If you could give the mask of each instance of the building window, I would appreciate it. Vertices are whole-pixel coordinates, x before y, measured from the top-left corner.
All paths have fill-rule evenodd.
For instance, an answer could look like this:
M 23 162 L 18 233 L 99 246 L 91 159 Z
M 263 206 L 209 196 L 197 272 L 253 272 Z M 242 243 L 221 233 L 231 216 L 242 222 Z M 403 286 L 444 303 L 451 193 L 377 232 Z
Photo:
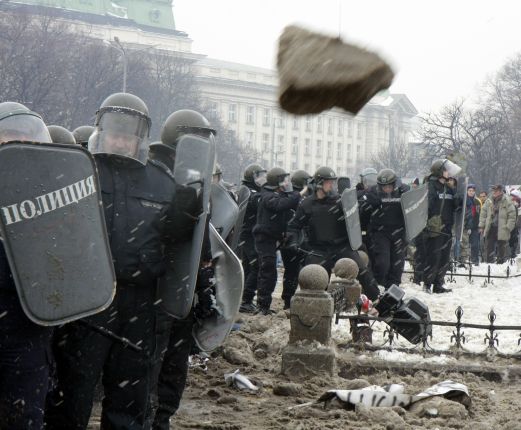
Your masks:
M 299 119 L 296 117 L 294 117 L 293 120 L 293 130 L 298 130 L 299 128 Z
M 321 140 L 317 140 L 316 143 L 316 156 L 318 157 L 322 157 L 322 142 Z
M 327 143 L 327 157 L 330 158 L 332 157 L 332 143 L 333 142 L 329 141 Z
M 269 126 L 270 124 L 270 109 L 266 108 L 264 108 L 263 113 L 263 126 Z
M 337 159 L 342 159 L 342 145 L 339 141 L 339 143 L 337 143 Z
M 343 130 L 344 124 L 343 120 L 340 120 L 339 118 L 338 123 L 338 136 L 343 136 Z
M 297 155 L 298 155 L 298 139 L 297 137 L 293 137 L 292 142 L 292 154 Z
M 230 104 L 228 107 L 228 121 L 232 123 L 236 122 L 237 120 L 237 105 L 235 104 Z
M 277 121 L 276 123 L 278 128 L 284 128 L 285 125 L 284 116 L 282 112 L 277 116 Z
M 246 132 L 246 143 L 247 147 L 252 147 L 254 144 L 254 136 L 253 132 Z
M 310 130 L 311 132 L 311 127 L 312 121 L 310 116 L 308 116 L 307 115 L 306 120 L 305 130 L 309 132 Z
M 304 168 L 304 169 L 306 172 L 310 172 L 310 165 L 309 163 L 305 163 Z
M 348 120 L 347 123 L 347 133 L 348 137 L 352 137 L 352 132 L 353 122 L 352 120 Z
M 218 105 L 218 104 L 219 103 L 211 101 L 213 102 L 209 102 L 209 109 L 211 116 L 216 117 L 217 117 Z
M 304 152 L 306 156 L 312 155 L 311 154 L 311 142 L 309 138 L 306 138 L 305 141 L 305 150 Z
M 254 124 L 255 118 L 255 106 L 247 106 L 246 123 L 249 124 Z
M 333 118 L 328 118 L 328 135 L 332 135 L 333 134 L 334 122 Z
M 283 153 L 285 152 L 284 143 L 284 135 L 278 135 L 277 140 L 277 152 L 279 153 Z
M 361 146 L 359 145 L 357 145 L 356 150 L 358 156 L 361 151 Z
M 323 117 L 319 116 L 317 118 L 317 133 L 322 133 L 322 118 Z
M 362 125 L 363 127 L 362 123 L 358 123 L 356 124 L 357 126 L 357 139 L 361 139 L 362 137 Z
M 297 170 L 297 162 L 295 161 L 294 160 L 291 164 L 291 170 L 293 171 Z
M 262 144 L 263 152 L 270 152 L 270 135 L 267 133 L 263 133 Z

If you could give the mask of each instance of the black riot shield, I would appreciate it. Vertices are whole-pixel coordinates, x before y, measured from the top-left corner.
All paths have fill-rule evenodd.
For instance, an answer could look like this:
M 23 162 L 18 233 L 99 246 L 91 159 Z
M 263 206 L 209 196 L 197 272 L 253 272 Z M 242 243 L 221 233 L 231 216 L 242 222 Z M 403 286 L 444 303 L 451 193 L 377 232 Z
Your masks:
M 359 209 L 356 189 L 345 189 L 341 196 L 341 200 L 347 231 L 352 250 L 358 250 L 362 244 L 362 238 L 359 214 Z
M 249 188 L 242 184 L 238 191 L 237 196 L 237 201 L 239 212 L 236 223 L 232 232 L 231 237 L 229 243 L 232 250 L 236 252 L 239 244 L 239 240 L 242 227 L 249 199 L 251 193 Z
M 406 238 L 408 242 L 411 242 L 421 231 L 425 229 L 428 217 L 428 186 L 425 184 L 417 188 L 406 192 L 401 197 L 401 204 L 405 222 L 406 234 Z
M 3 242 L 22 307 L 28 318 L 40 325 L 59 325 L 100 312 L 110 305 L 115 293 L 115 277 L 101 202 L 95 164 L 92 156 L 80 146 L 14 142 L 0 145 L 0 170 L 2 174 L 2 185 L 0 189 L 0 226 Z
M 239 208 L 235 200 L 233 199 L 228 190 L 219 184 L 212 184 L 211 189 L 211 221 L 214 227 L 225 240 L 227 240 L 228 236 L 235 226 L 239 213 Z
M 215 160 L 215 143 L 213 138 L 206 139 L 193 135 L 185 135 L 180 138 L 177 146 L 174 170 L 174 177 L 177 183 L 196 188 L 201 197 L 203 209 L 197 221 L 191 241 L 171 244 L 165 250 L 167 269 L 165 275 L 159 280 L 158 297 L 162 307 L 167 313 L 178 319 L 182 319 L 187 317 L 192 306 L 202 247 L 207 216 L 209 211 L 212 176 Z
M 340 194 L 341 196 L 343 192 L 346 188 L 347 189 L 351 188 L 351 181 L 349 177 L 345 177 L 341 176 L 342 177 L 338 177 L 337 183 L 339 196 Z
M 211 245 L 212 257 L 214 261 L 216 285 L 215 286 L 215 292 L 216 302 L 215 306 L 218 310 L 218 315 L 214 315 L 205 320 L 198 320 L 193 330 L 194 339 L 201 350 L 208 352 L 213 350 L 221 345 L 231 330 L 240 307 L 243 291 L 244 277 L 242 265 L 240 261 L 216 230 L 210 222 L 210 229 L 209 234 Z
M 462 206 L 457 209 L 455 213 L 454 224 L 454 231 L 455 239 L 461 241 L 464 229 L 465 220 L 466 204 L 467 195 L 468 177 L 462 176 L 456 178 L 457 180 L 457 190 L 456 195 L 459 196 L 462 202 Z

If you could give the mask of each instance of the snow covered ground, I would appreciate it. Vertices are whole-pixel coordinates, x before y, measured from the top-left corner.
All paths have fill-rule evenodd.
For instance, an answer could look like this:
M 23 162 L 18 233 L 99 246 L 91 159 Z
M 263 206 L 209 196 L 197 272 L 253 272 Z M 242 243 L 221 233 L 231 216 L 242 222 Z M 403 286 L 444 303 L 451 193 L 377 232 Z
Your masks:
M 464 277 L 455 277 L 455 283 L 447 283 L 445 287 L 453 289 L 452 293 L 440 294 L 429 294 L 424 292 L 421 287 L 412 283 L 408 274 L 403 277 L 402 287 L 406 292 L 406 297 L 415 297 L 428 305 L 432 320 L 456 321 L 455 311 L 458 306 L 462 306 L 464 313 L 461 322 L 489 325 L 488 315 L 493 308 L 496 315 L 495 325 L 512 325 L 521 326 L 521 277 L 506 279 L 492 279 L 492 284 L 484 284 L 485 278 L 474 278 L 470 281 Z M 499 343 L 497 347 L 500 352 L 512 354 L 521 351 L 521 346 L 517 344 L 521 334 L 521 331 L 497 331 Z M 463 328 L 466 339 L 464 348 L 473 352 L 482 352 L 487 348 L 484 339 L 488 331 L 479 329 Z M 432 348 L 439 350 L 448 350 L 452 344 L 450 339 L 455 328 L 447 327 L 433 326 L 433 339 L 428 341 Z M 348 320 L 341 320 L 338 325 L 333 326 L 333 337 L 339 343 L 344 343 L 350 339 Z M 506 263 L 502 265 L 491 265 L 491 275 L 506 276 L 508 266 L 510 268 L 510 277 L 521 273 L 518 263 L 510 266 Z M 373 344 L 378 345 L 384 343 L 383 332 L 387 326 L 383 323 L 377 322 L 373 326 Z M 382 358 L 393 360 L 403 360 L 407 354 L 396 352 L 391 353 L 381 352 Z M 473 274 L 487 274 L 488 264 L 482 264 L 478 267 L 473 267 Z M 415 348 L 408 341 L 400 337 L 396 341 L 395 346 Z M 444 356 L 430 358 L 434 360 L 445 360 Z M 464 269 L 457 269 L 459 273 L 469 273 Z

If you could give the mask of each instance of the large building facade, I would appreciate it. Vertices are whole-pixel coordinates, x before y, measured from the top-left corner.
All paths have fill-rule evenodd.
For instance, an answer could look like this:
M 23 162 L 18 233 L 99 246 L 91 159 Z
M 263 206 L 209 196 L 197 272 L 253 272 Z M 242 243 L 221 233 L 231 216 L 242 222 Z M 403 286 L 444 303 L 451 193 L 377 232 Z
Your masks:
M 405 94 L 382 93 L 373 98 L 356 117 L 338 108 L 317 115 L 307 116 L 294 116 L 281 111 L 277 102 L 278 75 L 272 70 L 207 58 L 203 55 L 192 52 L 192 41 L 185 32 L 176 29 L 170 0 L 21 0 L 17 2 L 2 2 L 0 10 L 15 9 L 31 13 L 45 13 L 50 10 L 59 18 L 70 24 L 70 28 L 111 43 L 115 40 L 128 50 L 156 49 L 167 54 L 178 55 L 192 60 L 201 95 L 208 108 L 218 115 L 227 128 L 234 131 L 243 146 L 258 153 L 260 162 L 269 167 L 277 165 L 289 170 L 302 169 L 312 172 L 322 165 L 330 166 L 340 175 L 353 176 L 363 168 L 371 165 L 374 158 L 390 145 L 408 145 L 412 141 L 417 122 L 417 111 Z M 404 175 L 408 172 L 398 172 Z

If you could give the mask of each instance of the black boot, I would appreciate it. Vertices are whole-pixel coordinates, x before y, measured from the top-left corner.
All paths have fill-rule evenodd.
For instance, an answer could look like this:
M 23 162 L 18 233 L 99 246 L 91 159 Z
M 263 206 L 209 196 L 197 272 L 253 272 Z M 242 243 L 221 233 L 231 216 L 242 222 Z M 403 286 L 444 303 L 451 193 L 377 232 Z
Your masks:
M 240 307 L 239 312 L 244 313 L 255 313 L 257 310 L 256 306 L 253 303 L 243 302 Z
M 423 291 L 429 294 L 432 294 L 432 290 L 431 287 L 433 287 L 429 284 L 425 284 L 423 287 Z
M 452 289 L 448 289 L 443 287 L 443 286 L 438 285 L 434 285 L 433 289 L 433 293 L 435 294 L 439 294 L 452 292 Z

